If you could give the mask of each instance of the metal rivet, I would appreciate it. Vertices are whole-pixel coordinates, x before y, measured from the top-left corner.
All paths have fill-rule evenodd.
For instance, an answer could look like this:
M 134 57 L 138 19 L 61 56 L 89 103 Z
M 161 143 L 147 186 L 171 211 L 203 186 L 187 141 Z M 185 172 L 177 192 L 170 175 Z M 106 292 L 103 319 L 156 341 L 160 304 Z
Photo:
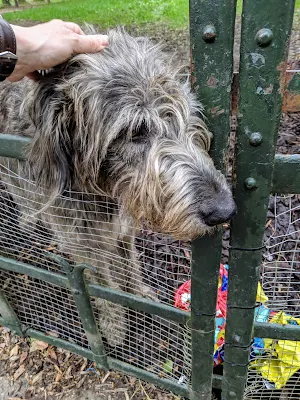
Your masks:
M 211 43 L 215 41 L 216 37 L 216 31 L 214 26 L 212 25 L 208 25 L 204 28 L 203 32 L 203 36 L 202 36 L 204 41 L 208 43 Z
M 236 393 L 232 391 L 229 392 L 229 397 L 231 398 L 235 398 L 236 397 Z
M 262 142 L 262 135 L 258 132 L 254 132 L 250 135 L 249 142 L 252 146 L 257 146 L 261 144 Z
M 245 187 L 250 190 L 252 190 L 256 188 L 257 188 L 257 183 L 255 179 L 251 177 L 250 177 L 245 180 Z
M 258 31 L 255 38 L 258 45 L 262 47 L 269 46 L 272 41 L 273 37 L 273 33 L 270 29 L 266 28 L 263 28 Z

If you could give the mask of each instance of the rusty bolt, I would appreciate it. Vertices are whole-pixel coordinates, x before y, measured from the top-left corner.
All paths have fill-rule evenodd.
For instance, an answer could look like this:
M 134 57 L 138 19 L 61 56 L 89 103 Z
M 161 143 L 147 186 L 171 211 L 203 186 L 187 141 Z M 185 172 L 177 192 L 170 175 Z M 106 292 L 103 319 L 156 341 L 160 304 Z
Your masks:
M 246 189 L 251 190 L 253 190 L 257 188 L 257 183 L 255 179 L 251 177 L 250 177 L 245 180 L 245 185 Z
M 273 37 L 273 33 L 270 29 L 266 28 L 263 28 L 258 31 L 255 38 L 257 43 L 260 47 L 265 47 L 271 44 Z
M 214 26 L 212 25 L 208 25 L 204 28 L 203 33 L 203 40 L 207 43 L 211 43 L 215 41 L 216 37 L 216 31 Z
M 254 132 L 250 135 L 249 142 L 252 146 L 257 146 L 261 144 L 262 142 L 262 135 L 258 132 Z

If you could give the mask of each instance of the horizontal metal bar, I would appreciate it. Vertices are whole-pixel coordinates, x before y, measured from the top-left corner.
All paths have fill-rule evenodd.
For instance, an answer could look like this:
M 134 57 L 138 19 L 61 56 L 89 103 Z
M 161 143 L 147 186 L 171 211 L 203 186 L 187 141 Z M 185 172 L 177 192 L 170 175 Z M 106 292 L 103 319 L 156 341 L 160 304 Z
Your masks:
M 1 133 L 0 136 L 0 156 L 6 157 L 15 158 L 22 160 L 25 158 L 26 145 L 30 144 L 31 139 L 20 136 L 13 135 L 9 134 L 5 134 Z
M 37 330 L 31 328 L 27 328 L 23 326 L 23 330 L 25 335 L 32 338 L 46 342 L 53 346 L 67 350 L 73 353 L 86 358 L 92 361 L 95 361 L 94 355 L 92 351 L 78 345 L 56 337 L 48 335 L 44 333 Z M 101 366 L 98 362 L 98 367 L 104 369 L 104 366 Z M 1 319 L 0 322 L 1 325 Z
M 181 310 L 173 307 L 155 302 L 149 298 L 145 298 L 122 292 L 102 286 L 89 284 L 88 287 L 90 295 L 102 298 L 124 306 L 151 314 L 155 314 L 159 316 L 177 323 L 185 325 L 188 320 L 190 316 L 190 313 Z
M 63 275 L 38 268 L 28 264 L 6 257 L 0 256 L 0 268 L 18 273 L 25 274 L 33 278 L 43 280 L 49 283 L 62 287 L 68 287 L 68 279 Z
M 174 307 L 155 302 L 153 300 L 126 293 L 105 287 L 96 285 L 88 284 L 88 291 L 91 296 L 99 297 L 124 306 L 140 311 L 160 316 L 174 322 L 179 323 L 184 325 L 190 317 L 190 314 Z M 69 288 L 68 280 L 65 276 L 45 270 L 8 258 L 0 256 L 0 268 L 11 271 L 25 274 L 33 278 L 40 279 L 58 286 Z
M 284 340 L 300 341 L 300 326 L 294 325 L 286 325 L 265 323 L 255 322 L 254 325 L 254 337 L 264 338 Z
M 300 193 L 300 154 L 290 155 L 286 155 L 276 154 L 275 159 L 275 163 L 273 173 L 272 193 L 289 194 L 293 194 Z
M 155 374 L 121 361 L 110 357 L 108 357 L 108 362 L 110 369 L 117 370 L 127 374 L 132 375 L 138 378 L 151 383 L 157 386 L 159 386 L 169 391 L 184 397 L 189 398 L 189 393 L 188 389 L 186 385 L 180 385 L 176 382 L 169 380 L 171 379 L 162 378 Z

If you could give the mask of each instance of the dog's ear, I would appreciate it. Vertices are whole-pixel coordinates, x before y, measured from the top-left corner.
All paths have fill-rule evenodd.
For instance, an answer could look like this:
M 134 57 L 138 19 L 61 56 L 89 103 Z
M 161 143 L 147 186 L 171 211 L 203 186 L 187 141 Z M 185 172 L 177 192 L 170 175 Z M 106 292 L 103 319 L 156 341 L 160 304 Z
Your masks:
M 66 190 L 71 189 L 72 171 L 72 156 L 73 152 L 72 139 L 72 124 L 73 104 L 66 97 L 59 87 L 59 83 L 61 80 L 61 72 L 58 74 L 41 77 L 35 85 L 29 97 L 27 105 L 29 108 L 29 113 L 36 130 L 33 140 L 29 146 L 27 157 L 32 175 L 37 184 L 47 189 L 50 195 L 50 200 L 61 194 Z

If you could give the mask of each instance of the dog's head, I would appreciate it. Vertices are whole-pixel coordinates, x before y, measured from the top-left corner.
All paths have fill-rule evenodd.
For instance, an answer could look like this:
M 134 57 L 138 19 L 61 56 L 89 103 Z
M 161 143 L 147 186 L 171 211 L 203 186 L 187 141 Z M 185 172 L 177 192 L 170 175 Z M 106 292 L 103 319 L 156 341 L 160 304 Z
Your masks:
M 235 204 L 225 178 L 214 166 L 208 153 L 211 137 L 202 118 L 201 107 L 192 94 L 187 81 L 183 81 L 179 71 L 159 46 L 155 46 L 147 38 L 134 38 L 120 30 L 109 32 L 109 47 L 97 54 L 84 54 L 76 56 L 57 73 L 41 78 L 26 101 L 30 103 L 30 113 L 37 130 L 28 157 L 37 183 L 49 189 L 52 198 L 67 190 L 87 191 L 116 198 L 124 208 L 138 222 L 145 220 L 147 225 L 163 233 L 186 239 L 211 231 L 212 227 L 231 218 L 235 211 Z

